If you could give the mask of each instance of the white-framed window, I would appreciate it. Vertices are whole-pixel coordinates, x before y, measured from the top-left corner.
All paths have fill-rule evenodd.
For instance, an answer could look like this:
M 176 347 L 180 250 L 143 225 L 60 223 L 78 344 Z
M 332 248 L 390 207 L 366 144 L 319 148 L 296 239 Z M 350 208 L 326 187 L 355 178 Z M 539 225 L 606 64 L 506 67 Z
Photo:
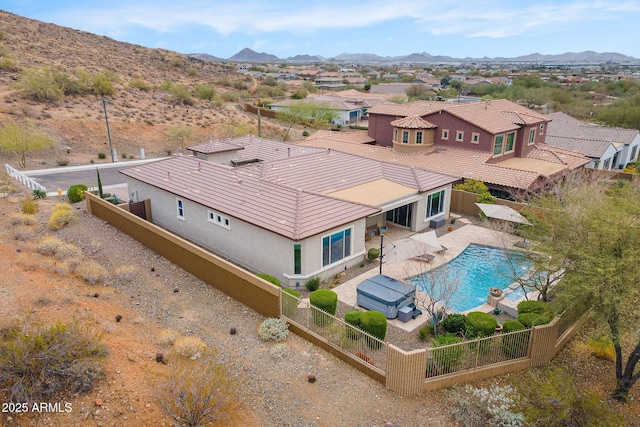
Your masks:
M 500 155 L 502 154 L 503 146 L 504 135 L 496 135 L 495 137 L 494 144 L 493 155 Z
M 530 129 L 529 136 L 528 145 L 530 145 L 534 144 L 535 140 L 536 132 L 535 128 L 531 128 L 533 129 Z
M 444 140 L 448 140 L 449 138 L 449 130 L 447 129 L 443 129 L 442 132 L 442 139 Z
M 183 200 L 179 198 L 176 198 L 177 216 L 177 218 L 184 220 L 185 219 L 184 204 Z
M 515 132 L 511 132 L 507 134 L 504 153 L 508 153 L 514 151 L 515 139 L 516 134 Z
M 611 166 L 611 158 L 607 158 L 609 159 L 604 160 L 603 167 L 604 170 L 609 170 Z
M 394 129 L 393 140 L 397 142 L 398 140 L 398 130 L 396 129 Z
M 208 210 L 207 213 L 207 220 L 217 225 L 227 229 L 229 230 L 231 229 L 230 225 L 230 221 L 229 218 L 214 211 Z
M 426 210 L 426 220 L 431 218 L 444 212 L 445 204 L 445 198 L 446 192 L 444 189 L 427 195 Z
M 408 144 L 409 136 L 409 132 L 407 131 L 403 131 L 402 136 L 402 143 L 404 144 Z
M 458 142 L 463 142 L 464 136 L 464 132 L 462 131 L 456 131 L 456 136 L 455 141 Z
M 351 254 L 351 239 L 352 231 L 350 227 L 322 238 L 322 267 L 327 266 L 338 262 L 350 256 Z
M 416 144 L 422 144 L 423 140 L 423 132 L 421 131 L 417 131 L 416 134 Z
M 479 144 L 479 140 L 480 134 L 475 132 L 473 132 L 472 135 L 471 143 L 475 144 Z

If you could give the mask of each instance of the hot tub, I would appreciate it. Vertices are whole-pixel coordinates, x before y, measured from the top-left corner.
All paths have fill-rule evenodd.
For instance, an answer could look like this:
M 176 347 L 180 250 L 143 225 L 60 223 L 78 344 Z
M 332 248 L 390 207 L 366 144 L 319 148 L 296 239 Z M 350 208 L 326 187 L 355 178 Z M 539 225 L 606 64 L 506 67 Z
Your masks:
M 379 274 L 360 283 L 356 286 L 357 294 L 357 304 L 364 308 L 384 313 L 388 319 L 393 319 L 397 317 L 399 308 L 415 303 L 415 285 L 403 282 L 395 279 L 388 276 Z

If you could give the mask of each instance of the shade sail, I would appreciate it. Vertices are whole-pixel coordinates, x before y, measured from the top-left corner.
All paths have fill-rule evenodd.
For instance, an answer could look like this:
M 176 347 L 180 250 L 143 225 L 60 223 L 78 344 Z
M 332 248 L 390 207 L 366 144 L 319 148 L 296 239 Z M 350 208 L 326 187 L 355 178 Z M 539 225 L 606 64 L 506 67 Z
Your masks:
M 475 203 L 480 209 L 487 217 L 492 218 L 508 221 L 521 224 L 532 225 L 527 219 L 515 210 L 510 207 L 506 205 L 489 204 L 479 203 Z

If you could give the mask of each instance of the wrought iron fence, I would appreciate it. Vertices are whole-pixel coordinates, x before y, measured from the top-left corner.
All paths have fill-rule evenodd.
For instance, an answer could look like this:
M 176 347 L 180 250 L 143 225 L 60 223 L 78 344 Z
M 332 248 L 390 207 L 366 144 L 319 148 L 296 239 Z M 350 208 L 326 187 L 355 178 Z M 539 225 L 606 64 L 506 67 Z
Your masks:
M 528 356 L 531 330 L 527 329 L 478 339 L 439 347 L 427 348 L 427 357 L 426 376 L 430 377 L 464 371 Z
M 386 365 L 386 355 L 387 343 L 352 325 L 310 304 L 310 303 L 285 292 L 282 292 L 282 314 L 290 320 L 323 338 L 335 347 L 360 359 L 365 363 L 384 373 Z

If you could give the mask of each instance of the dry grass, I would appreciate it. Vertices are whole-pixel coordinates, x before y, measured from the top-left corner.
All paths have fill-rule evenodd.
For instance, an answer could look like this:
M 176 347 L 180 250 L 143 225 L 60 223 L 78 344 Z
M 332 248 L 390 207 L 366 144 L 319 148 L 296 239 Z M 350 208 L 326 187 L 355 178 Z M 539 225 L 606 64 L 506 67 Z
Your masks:
M 189 336 L 185 337 L 181 337 L 176 339 L 174 343 L 174 348 L 177 353 L 181 356 L 185 358 L 192 359 L 196 359 L 202 356 L 206 352 L 207 348 L 206 343 L 201 339 L 197 337 Z
M 116 268 L 113 273 L 115 279 L 120 281 L 127 282 L 133 280 L 136 276 L 138 272 L 138 267 L 133 265 L 124 265 Z
M 26 198 L 22 200 L 22 212 L 25 214 L 34 214 L 39 211 L 39 207 L 38 203 L 34 200 L 32 199 Z
M 103 266 L 96 262 L 92 261 L 84 261 L 77 266 L 74 272 L 89 284 L 92 285 L 102 282 L 106 279 L 108 272 Z
M 46 236 L 38 242 L 37 250 L 40 254 L 48 256 L 54 256 L 56 253 L 59 247 L 65 244 L 65 242 L 55 237 L 51 236 Z
M 53 210 L 47 223 L 50 228 L 54 230 L 59 230 L 69 223 L 74 219 L 75 215 L 73 209 L 70 204 L 64 203 L 55 205 Z
M 24 213 L 15 213 L 11 215 L 10 221 L 12 225 L 17 225 L 32 226 L 37 223 L 36 217 L 32 214 Z
M 176 331 L 169 329 L 164 329 L 160 334 L 158 338 L 158 344 L 163 347 L 167 348 L 173 346 L 177 339 L 179 335 Z

